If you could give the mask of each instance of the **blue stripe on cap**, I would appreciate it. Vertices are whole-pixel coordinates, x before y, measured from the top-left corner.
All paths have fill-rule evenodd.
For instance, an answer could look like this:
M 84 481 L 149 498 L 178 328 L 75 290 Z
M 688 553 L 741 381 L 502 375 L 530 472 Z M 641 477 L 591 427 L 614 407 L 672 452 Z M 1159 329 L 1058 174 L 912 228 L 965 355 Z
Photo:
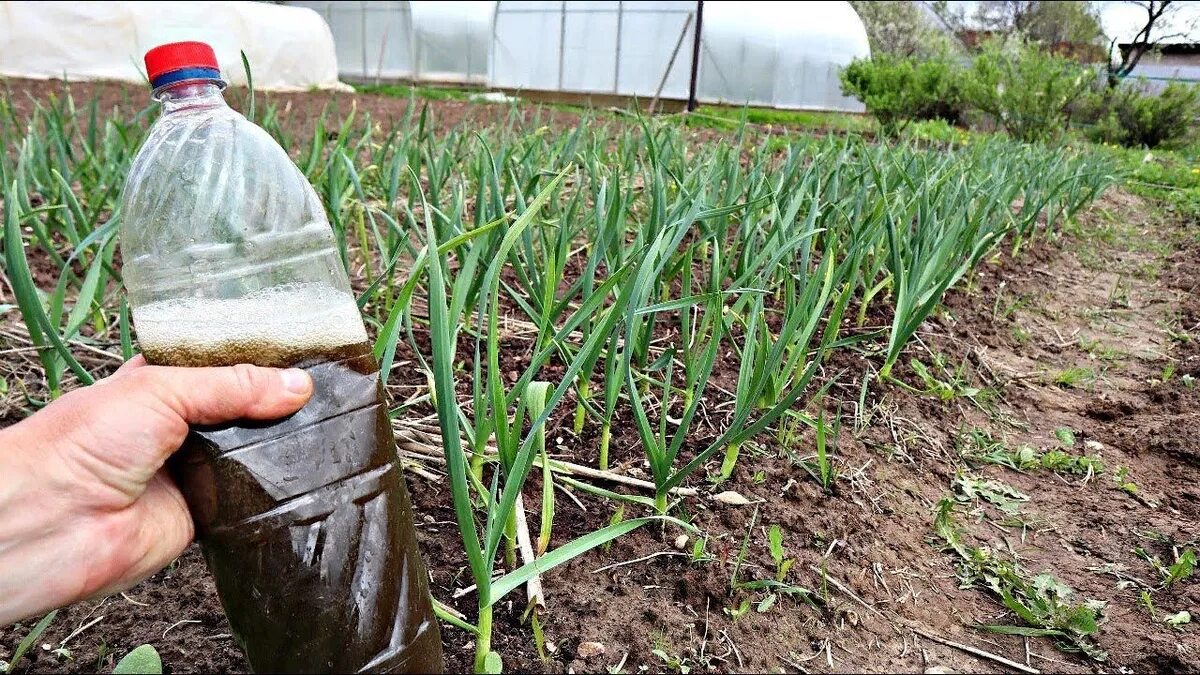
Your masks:
M 152 88 L 156 89 L 186 80 L 221 80 L 219 69 L 200 67 L 194 67 L 192 68 L 185 68 L 164 73 L 155 78 L 151 82 Z

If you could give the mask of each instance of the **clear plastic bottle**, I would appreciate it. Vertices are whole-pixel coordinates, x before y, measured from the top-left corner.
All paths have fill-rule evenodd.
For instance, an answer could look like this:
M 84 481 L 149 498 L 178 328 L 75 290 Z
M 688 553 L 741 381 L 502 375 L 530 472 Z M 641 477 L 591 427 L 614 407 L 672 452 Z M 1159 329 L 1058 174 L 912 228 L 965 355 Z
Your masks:
M 225 105 L 215 55 L 207 44 L 191 42 L 160 46 L 146 54 L 147 71 L 163 112 L 134 160 L 122 196 L 121 244 L 124 276 L 140 347 L 152 365 L 199 366 L 242 364 L 303 367 L 314 377 L 314 398 L 300 411 L 283 421 L 194 428 L 170 466 L 196 522 L 198 536 L 235 635 L 255 672 L 430 672 L 443 670 L 439 630 L 432 611 L 426 570 L 419 555 L 409 499 L 398 462 L 377 365 L 320 200 L 286 153 L 266 132 Z

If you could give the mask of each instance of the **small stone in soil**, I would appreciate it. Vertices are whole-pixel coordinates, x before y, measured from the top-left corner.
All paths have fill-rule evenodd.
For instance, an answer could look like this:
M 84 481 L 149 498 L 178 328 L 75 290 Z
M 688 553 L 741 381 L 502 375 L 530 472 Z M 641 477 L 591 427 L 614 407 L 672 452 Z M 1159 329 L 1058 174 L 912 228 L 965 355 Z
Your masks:
M 581 642 L 577 649 L 577 654 L 579 658 L 586 659 L 596 656 L 601 655 L 605 653 L 605 647 L 602 643 L 596 642 Z
M 746 497 L 734 491 L 725 491 L 714 496 L 713 499 L 721 503 L 728 505 L 739 506 L 746 505 L 751 503 Z
M 678 550 L 683 550 L 686 546 L 689 540 L 688 535 L 684 534 L 680 534 L 674 541 L 674 547 Z

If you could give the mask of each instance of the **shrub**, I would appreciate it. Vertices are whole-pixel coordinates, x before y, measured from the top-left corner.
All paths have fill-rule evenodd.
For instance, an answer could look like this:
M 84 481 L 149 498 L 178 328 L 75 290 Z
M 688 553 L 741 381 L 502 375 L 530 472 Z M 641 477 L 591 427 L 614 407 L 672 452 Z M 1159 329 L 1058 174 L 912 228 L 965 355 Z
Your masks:
M 960 123 L 962 116 L 962 98 L 959 83 L 962 69 L 948 53 L 944 52 L 932 58 L 919 60 L 912 57 L 901 57 L 886 53 L 877 53 L 869 59 L 856 59 L 841 72 L 842 93 L 855 97 L 864 103 L 869 111 L 879 122 L 883 133 L 890 135 L 897 133 L 912 120 L 943 119 L 952 123 Z
M 1084 95 L 1098 75 L 1094 69 L 1046 52 L 1037 45 L 1017 39 L 987 41 L 973 63 L 963 88 L 966 104 L 991 117 L 996 125 L 1017 139 L 1028 142 L 1048 141 L 1058 137 L 1067 127 L 1072 106 Z
M 1200 87 L 1171 82 L 1157 94 L 1146 91 L 1142 86 L 1125 85 L 1109 91 L 1103 99 L 1092 135 L 1094 140 L 1118 144 L 1128 147 L 1157 147 L 1183 144 L 1191 136 L 1196 120 L 1200 115 Z

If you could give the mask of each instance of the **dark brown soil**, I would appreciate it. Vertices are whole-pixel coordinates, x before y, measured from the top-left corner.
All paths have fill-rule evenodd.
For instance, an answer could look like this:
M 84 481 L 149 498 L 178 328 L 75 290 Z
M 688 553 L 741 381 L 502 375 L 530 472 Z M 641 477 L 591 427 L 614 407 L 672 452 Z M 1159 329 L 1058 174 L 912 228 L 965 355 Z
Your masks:
M 825 376 L 844 373 L 822 405 L 844 419 L 835 447 L 836 492 L 829 496 L 788 456 L 811 457 L 814 434 L 807 430 L 784 446 L 770 433 L 745 448 L 732 480 L 712 488 L 698 476 L 702 497 L 683 499 L 676 512 L 707 535 L 705 561 L 691 560 L 692 542 L 676 550 L 677 528 L 646 527 L 545 574 L 547 661 L 539 659 L 529 626 L 521 624 L 524 590 L 512 593 L 497 610 L 494 644 L 508 671 L 593 672 L 623 664 L 624 671 L 750 671 L 993 672 L 1010 668 L 935 640 L 950 640 L 1044 671 L 1200 671 L 1200 637 L 1194 624 L 1173 630 L 1161 619 L 1184 609 L 1200 617 L 1200 585 L 1195 578 L 1152 593 L 1154 615 L 1139 602 L 1140 584 L 1158 586 L 1158 573 L 1132 550 L 1138 546 L 1170 563 L 1174 553 L 1164 540 L 1195 548 L 1200 517 L 1200 383 L 1200 281 L 1200 241 L 1137 198 L 1114 189 L 1059 242 L 1039 242 L 1013 258 L 1005 253 L 986 263 L 947 296 L 945 309 L 926 321 L 895 375 L 916 390 L 925 386 L 907 365 L 909 358 L 960 369 L 968 386 L 994 389 L 995 395 L 945 400 L 871 380 L 860 408 L 861 377 L 879 357 L 846 349 L 826 365 Z M 17 672 L 109 672 L 116 659 L 141 642 L 158 647 L 168 672 L 245 671 L 201 558 L 193 547 L 175 565 L 121 595 L 64 608 Z M 1034 573 L 1051 572 L 1083 598 L 1107 601 L 1096 643 L 1110 655 L 1104 664 L 1057 649 L 1050 639 L 998 635 L 979 630 L 981 624 L 1019 624 L 992 593 L 979 587 L 961 588 L 953 557 L 935 543 L 933 508 L 960 472 L 1001 480 L 1029 496 L 1016 526 L 961 507 L 959 517 L 970 538 Z M 471 583 L 444 482 L 409 474 L 421 543 L 438 599 L 473 618 L 473 595 L 453 596 Z M 964 432 L 982 430 L 1011 447 L 1059 448 L 1054 432 L 1066 427 L 1077 440 L 1067 453 L 1099 455 L 1105 470 L 1089 478 L 966 463 L 961 454 Z M 610 501 L 559 491 L 553 546 L 605 525 L 616 507 Z M 557 457 L 594 465 L 598 431 L 590 424 L 578 438 L 570 430 L 574 400 L 564 400 L 548 434 Z M 762 606 L 766 594 L 732 583 L 775 578 L 766 530 L 780 526 L 787 557 L 796 559 L 786 581 L 809 590 Z M 639 442 L 628 420 L 620 420 L 611 445 L 616 471 L 646 477 Z M 401 401 L 426 387 L 411 352 L 402 352 L 393 371 L 392 396 Z M 441 125 L 508 113 L 509 108 L 433 101 Z M 444 646 L 451 671 L 470 670 L 473 645 L 466 632 L 443 625 Z M 329 98 L 323 93 L 272 98 L 305 128 Z M 358 107 L 378 117 L 403 114 L 404 100 L 358 96 Z M 0 659 L 6 658 L 33 623 L 0 630 Z M 727 489 L 751 499 L 751 506 L 728 506 L 711 498 Z M 542 486 L 533 478 L 526 499 L 533 528 Z M 1113 478 L 1122 467 L 1138 490 L 1121 490 Z M 119 103 L 123 88 L 102 84 L 104 99 Z M 579 656 L 583 642 L 601 642 L 603 654 Z M 57 85 L 27 85 L 34 97 L 43 97 Z M 869 313 L 868 326 L 882 325 L 887 317 Z M 431 420 L 405 418 L 402 425 L 426 426 Z M 732 371 L 718 374 L 717 382 L 737 379 Z

